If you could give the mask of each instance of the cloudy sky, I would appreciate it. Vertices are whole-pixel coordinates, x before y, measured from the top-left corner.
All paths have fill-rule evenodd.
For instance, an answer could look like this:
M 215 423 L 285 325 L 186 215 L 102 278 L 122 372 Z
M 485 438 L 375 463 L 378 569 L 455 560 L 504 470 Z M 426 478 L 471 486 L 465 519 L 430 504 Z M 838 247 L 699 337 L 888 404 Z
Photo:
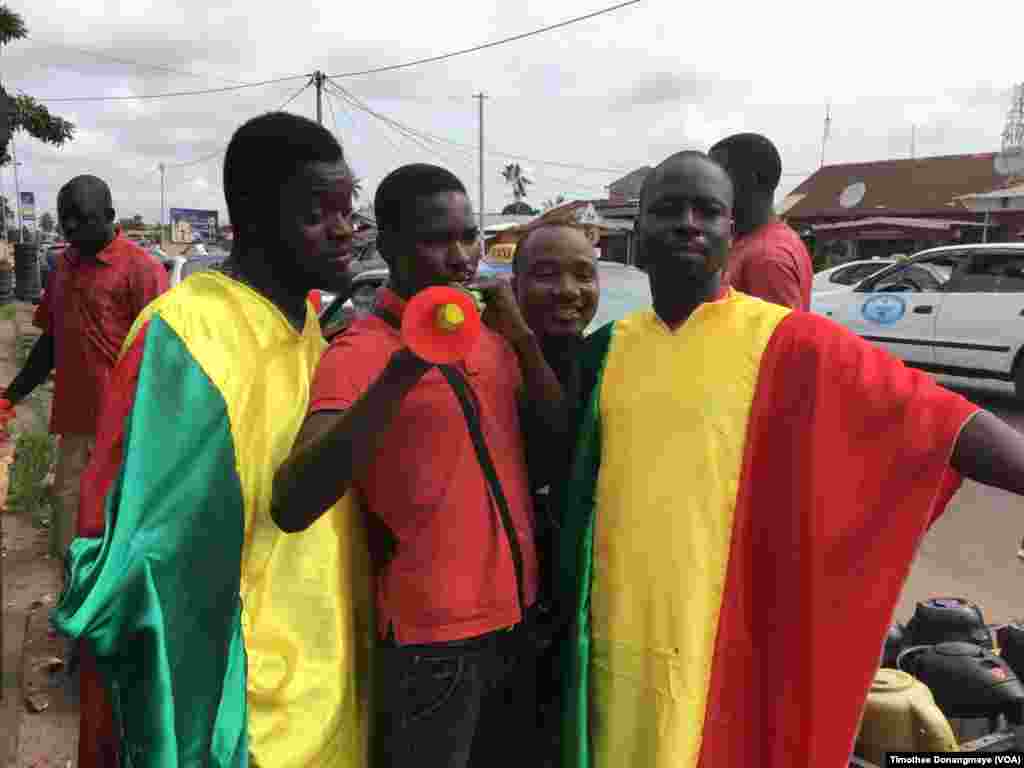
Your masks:
M 379 115 L 436 138 L 412 138 L 332 94 L 324 98 L 324 124 L 339 136 L 370 195 L 387 172 L 409 161 L 447 165 L 463 179 L 477 202 L 477 92 L 485 91 L 486 209 L 498 210 L 513 198 L 499 172 L 510 154 L 524 156 L 536 179 L 527 200 L 537 206 L 552 196 L 599 197 L 616 176 L 684 148 L 706 149 L 717 139 L 742 129 L 762 132 L 778 143 L 784 162 L 783 194 L 819 166 L 825 103 L 833 104 L 826 164 L 908 157 L 915 123 L 917 156 L 997 151 L 1014 82 L 1024 81 L 1017 40 L 1000 40 L 1022 16 L 1016 0 L 986 3 L 984 23 L 920 0 L 823 3 L 806 0 L 759 4 L 728 0 L 693 4 L 667 0 L 644 0 L 636 5 L 534 37 L 451 59 L 381 74 L 336 78 L 339 85 Z M 218 88 L 320 71 L 334 76 L 428 57 L 522 33 L 613 5 L 613 0 L 422 2 L 395 0 L 353 3 L 131 0 L 17 0 L 10 5 L 25 17 L 31 38 L 2 49 L 0 75 L 6 88 L 45 99 L 150 95 Z M 166 163 L 166 207 L 217 208 L 226 221 L 219 154 L 240 122 L 289 101 L 305 82 L 301 79 L 211 94 L 135 100 L 47 101 L 48 108 L 77 124 L 76 140 L 57 150 L 20 135 L 16 138 L 20 190 L 36 192 L 38 210 L 53 210 L 59 185 L 81 172 L 109 179 L 120 217 L 140 214 L 150 223 L 160 218 L 160 163 Z M 287 108 L 314 118 L 316 93 L 310 87 Z M 12 168 L 3 170 L 3 193 L 13 198 Z

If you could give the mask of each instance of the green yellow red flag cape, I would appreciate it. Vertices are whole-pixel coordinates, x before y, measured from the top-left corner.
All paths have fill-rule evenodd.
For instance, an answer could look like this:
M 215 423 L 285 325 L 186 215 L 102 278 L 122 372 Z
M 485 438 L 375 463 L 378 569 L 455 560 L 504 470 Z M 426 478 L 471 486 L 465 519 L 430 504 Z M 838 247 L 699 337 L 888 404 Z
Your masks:
M 587 341 L 583 378 L 596 381 L 582 424 L 576 462 L 566 494 L 561 560 L 563 592 L 576 600 L 576 622 L 565 660 L 564 767 L 580 768 L 634 765 L 649 768 L 839 768 L 846 765 L 886 631 L 917 544 L 961 482 L 948 465 L 958 432 L 977 408 L 831 322 L 734 293 L 704 305 L 679 329 L 671 330 L 651 311 L 634 314 L 599 331 Z
M 369 583 L 362 527 L 347 499 L 302 534 L 282 534 L 269 517 L 273 473 L 287 456 L 305 416 L 312 375 L 323 348 L 318 321 L 311 311 L 300 334 L 265 297 L 223 274 L 211 271 L 194 275 L 147 307 L 133 328 L 115 372 L 99 429 L 95 457 L 83 480 L 79 535 L 71 550 L 67 587 L 53 618 L 59 630 L 86 642 L 113 706 L 122 765 L 158 768 L 241 766 L 360 768 L 366 764 L 366 698 Z M 87 667 L 83 667 L 83 768 L 110 765 L 109 745 L 95 744 L 94 728 L 103 728 L 103 709 Z

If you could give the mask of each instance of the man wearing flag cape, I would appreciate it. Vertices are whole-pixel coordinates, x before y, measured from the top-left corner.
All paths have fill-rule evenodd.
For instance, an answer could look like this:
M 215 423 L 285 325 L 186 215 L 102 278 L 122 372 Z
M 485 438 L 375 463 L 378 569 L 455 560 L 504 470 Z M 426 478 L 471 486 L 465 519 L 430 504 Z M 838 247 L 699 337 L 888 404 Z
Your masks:
M 683 152 L 666 159 L 647 178 L 641 195 L 638 235 L 650 272 L 654 309 L 633 313 L 587 337 L 582 376 L 590 391 L 565 504 L 561 560 L 564 594 L 575 596 L 576 618 L 565 669 L 564 765 L 570 768 L 636 766 L 647 768 L 839 768 L 846 765 L 889 621 L 918 542 L 965 478 L 1024 494 L 1024 438 L 1004 423 L 825 318 L 765 302 L 720 286 L 732 234 L 732 188 L 728 173 L 703 153 Z
M 236 238 L 225 270 L 198 272 L 146 308 L 128 335 L 101 418 L 96 452 L 83 480 L 79 535 L 71 549 L 68 584 L 53 618 L 60 631 L 84 642 L 81 694 L 82 723 L 79 767 L 216 768 L 362 768 L 365 764 L 366 646 L 356 638 L 368 636 L 369 581 L 359 520 L 345 498 L 301 534 L 285 536 L 270 518 L 273 473 L 288 455 L 306 413 L 313 374 L 324 347 L 318 320 L 306 298 L 312 288 L 347 292 L 352 249 L 351 206 L 354 180 L 337 140 L 307 118 L 278 112 L 252 119 L 234 134 L 224 160 L 224 189 Z

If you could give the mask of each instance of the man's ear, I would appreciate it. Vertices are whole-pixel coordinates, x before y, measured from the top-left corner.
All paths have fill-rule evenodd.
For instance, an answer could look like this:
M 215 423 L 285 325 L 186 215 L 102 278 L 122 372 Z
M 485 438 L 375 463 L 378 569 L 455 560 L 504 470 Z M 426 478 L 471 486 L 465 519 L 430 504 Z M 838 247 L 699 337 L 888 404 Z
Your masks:
M 105 211 L 106 220 L 110 223 L 112 223 L 115 221 L 116 213 L 113 208 L 107 208 Z

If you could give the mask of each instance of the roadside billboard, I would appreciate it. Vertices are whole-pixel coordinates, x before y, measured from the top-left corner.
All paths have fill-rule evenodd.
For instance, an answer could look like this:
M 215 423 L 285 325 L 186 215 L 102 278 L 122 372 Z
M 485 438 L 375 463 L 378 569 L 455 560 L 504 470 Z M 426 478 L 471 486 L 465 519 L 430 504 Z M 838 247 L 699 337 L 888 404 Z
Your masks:
M 30 192 L 20 192 L 21 215 L 23 222 L 31 222 L 35 221 L 35 202 L 34 193 Z
M 218 238 L 218 210 L 206 210 L 170 208 L 171 243 L 216 242 Z

